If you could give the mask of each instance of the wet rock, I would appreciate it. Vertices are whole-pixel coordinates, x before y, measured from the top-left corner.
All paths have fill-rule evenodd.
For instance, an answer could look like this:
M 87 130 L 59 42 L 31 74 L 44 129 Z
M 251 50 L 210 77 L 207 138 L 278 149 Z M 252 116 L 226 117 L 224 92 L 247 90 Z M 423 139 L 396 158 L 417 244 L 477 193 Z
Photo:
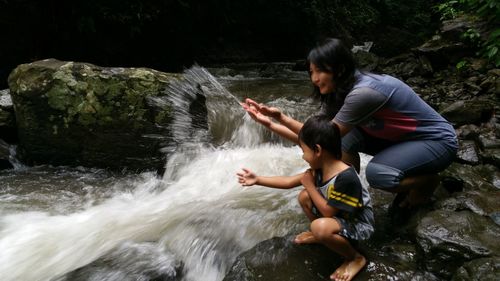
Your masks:
M 67 62 L 51 59 L 18 66 L 9 77 L 9 84 L 16 113 L 19 135 L 18 158 L 28 164 L 77 165 L 115 169 L 146 170 L 162 169 L 165 161 L 165 154 L 159 150 L 168 142 L 169 133 L 168 126 L 172 119 L 172 104 L 165 103 L 160 107 L 148 102 L 150 97 L 160 97 L 169 94 L 164 91 L 167 85 L 180 77 L 178 75 L 164 73 L 145 68 L 105 68 L 85 63 Z
M 295 280 L 299 281 L 306 280 L 329 280 L 329 276 L 342 262 L 342 258 L 321 245 L 296 245 L 292 243 L 293 236 L 273 238 L 260 243 L 253 248 L 239 256 L 223 280 L 227 281 L 280 280 Z M 441 280 L 431 273 L 423 271 L 417 268 L 417 251 L 414 245 L 403 243 L 390 243 L 376 249 L 367 249 L 363 248 L 368 260 L 366 268 L 359 273 L 354 280 L 384 281 L 389 280 Z
M 359 274 L 354 280 L 384 281 L 391 280 L 400 280 L 423 281 L 436 281 L 443 280 L 436 276 L 431 273 L 418 270 L 404 269 L 396 268 L 389 265 L 390 261 L 381 263 L 370 262 L 368 266 L 366 271 Z
M 457 152 L 456 160 L 462 163 L 468 164 L 475 165 L 479 164 L 480 162 L 478 151 L 478 149 L 474 141 L 470 141 L 466 140 L 464 141 L 460 141 L 459 144 L 459 148 Z
M 297 245 L 293 243 L 293 235 L 286 237 L 278 237 L 267 240 L 260 243 L 253 248 L 239 256 L 223 280 L 228 281 L 274 280 L 278 281 L 283 280 L 312 280 L 327 280 L 329 276 L 342 262 L 342 258 L 321 245 Z
M 484 99 L 477 99 L 475 100 L 461 100 L 457 101 L 440 111 L 440 114 L 456 126 L 460 126 L 466 124 L 479 124 L 490 120 L 493 115 L 494 109 L 494 104 L 492 101 Z
M 464 164 L 452 163 L 446 170 L 441 173 L 441 177 L 451 179 L 456 183 L 462 183 L 462 190 L 472 190 L 495 191 L 499 189 L 495 186 L 499 183 L 493 184 L 498 181 L 498 170 L 495 166 L 489 165 L 482 165 L 472 166 Z
M 15 116 L 14 109 L 9 89 L 4 90 L 0 90 L 0 135 L 4 141 L 6 141 L 9 143 L 14 143 L 18 140 L 17 136 Z
M 456 133 L 459 139 L 464 140 L 476 140 L 480 133 L 480 130 L 478 126 L 473 124 L 468 124 L 466 125 L 460 126 L 460 127 L 456 129 Z
M 388 59 L 379 61 L 378 64 L 381 64 L 377 70 L 383 73 L 387 73 L 402 79 L 406 81 L 413 79 L 418 79 L 415 77 L 424 76 L 428 76 L 432 74 L 433 70 L 432 66 L 426 57 L 422 56 L 416 55 L 410 53 L 408 54 L 404 54 Z M 416 89 L 419 93 L 421 92 Z M 412 84 L 411 86 L 416 86 Z
M 13 166 L 10 162 L 9 160 L 10 156 L 10 148 L 9 144 L 4 141 L 1 138 L 0 141 L 0 170 L 13 168 Z
M 463 263 L 474 259 L 494 256 L 500 254 L 500 245 L 497 243 L 500 227 L 494 223 L 488 218 L 466 211 L 456 212 L 444 210 L 438 210 L 428 214 L 427 216 L 423 218 L 417 228 L 417 243 L 423 252 L 425 265 L 427 270 L 445 278 L 449 278 Z
M 497 203 L 500 202 L 500 191 L 484 191 L 478 190 L 476 191 L 469 191 L 457 193 L 452 194 L 452 196 L 441 201 L 435 204 L 437 209 L 441 209 L 453 211 L 458 211 L 467 210 L 471 211 L 476 214 L 483 216 L 489 217 L 493 214 L 500 212 L 500 204 Z
M 448 20 L 444 20 L 440 30 L 440 34 L 446 39 L 452 41 L 463 41 L 463 34 L 470 29 L 478 30 L 482 25 L 480 22 L 472 22 L 469 18 L 464 16 L 461 16 L 456 18 Z
M 500 149 L 486 149 L 480 153 L 481 157 L 482 158 L 484 163 L 493 165 L 497 167 L 500 167 Z
M 468 281 L 472 280 L 491 281 L 495 281 L 499 279 L 500 273 L 500 257 L 493 257 L 491 258 L 484 258 L 478 259 L 468 262 L 461 266 L 453 276 L 451 280 L 454 281 Z
M 363 69 L 368 70 L 366 71 L 371 71 L 375 70 L 378 66 L 380 59 L 377 55 L 374 54 L 367 51 L 361 51 L 361 50 L 354 53 L 354 56 L 359 66 Z
M 442 69 L 446 67 L 450 64 L 455 64 L 464 57 L 468 56 L 473 55 L 473 50 L 460 41 L 449 41 L 443 38 L 439 35 L 435 35 L 433 39 L 426 42 L 413 50 L 416 54 L 424 56 L 429 60 L 434 70 Z
M 496 149 L 500 148 L 500 139 L 496 138 L 493 134 L 489 135 L 483 135 L 485 134 L 478 136 L 478 142 L 482 149 Z
M 144 242 L 135 244 L 131 243 L 125 244 L 89 264 L 75 270 L 65 275 L 65 280 L 73 280 L 77 281 L 90 280 L 115 280 L 130 281 L 134 280 L 155 281 L 178 281 L 183 279 L 182 272 L 183 266 L 182 262 L 175 259 L 174 255 L 163 250 L 153 243 Z

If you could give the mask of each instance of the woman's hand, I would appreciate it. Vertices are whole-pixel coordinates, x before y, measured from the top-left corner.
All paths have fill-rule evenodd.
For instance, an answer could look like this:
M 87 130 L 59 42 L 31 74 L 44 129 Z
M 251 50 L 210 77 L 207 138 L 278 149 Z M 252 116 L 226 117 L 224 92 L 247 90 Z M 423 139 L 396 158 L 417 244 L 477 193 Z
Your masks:
M 303 124 L 287 116 L 281 112 L 278 108 L 265 106 L 247 98 L 244 103 L 241 103 L 242 106 L 247 112 L 254 120 L 263 125 L 269 129 L 273 132 L 293 142 L 298 144 L 298 134 Z M 279 122 L 273 122 L 271 118 L 275 119 Z
M 247 103 L 241 103 L 242 106 L 250 116 L 253 119 L 259 123 L 267 127 L 271 126 L 272 120 L 267 116 L 266 116 L 259 111 L 256 107 L 248 105 Z
M 238 182 L 243 186 L 251 186 L 257 183 L 257 175 L 248 169 L 242 168 L 242 171 L 244 172 L 238 172 L 237 174 L 238 178 Z
M 264 115 L 275 119 L 278 120 L 280 119 L 282 113 L 281 112 L 278 108 L 274 107 L 269 107 L 263 104 L 260 104 L 251 99 L 247 98 L 245 101 L 246 105 L 250 107 L 254 108 L 259 112 Z
M 242 107 L 248 112 L 251 118 L 265 126 L 269 127 L 273 121 L 269 117 L 279 120 L 282 114 L 278 108 L 274 107 L 269 107 L 265 105 L 256 102 L 248 98 L 246 98 L 245 103 L 241 103 Z

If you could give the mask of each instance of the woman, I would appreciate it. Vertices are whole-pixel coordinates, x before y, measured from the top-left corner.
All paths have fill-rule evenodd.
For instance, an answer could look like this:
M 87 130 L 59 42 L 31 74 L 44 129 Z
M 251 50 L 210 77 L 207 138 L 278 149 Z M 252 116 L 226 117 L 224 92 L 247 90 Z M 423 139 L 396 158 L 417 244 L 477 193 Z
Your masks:
M 310 51 L 308 58 L 310 77 L 314 88 L 313 95 L 321 101 L 321 113 L 331 116 L 333 121 L 340 129 L 342 137 L 342 160 L 355 166 L 359 172 L 359 151 L 373 156 L 366 168 L 366 178 L 371 187 L 399 194 L 393 206 L 403 208 L 410 208 L 428 202 L 439 182 L 438 173 L 450 165 L 455 156 L 457 148 L 457 139 L 453 126 L 426 103 L 407 85 L 394 77 L 362 72 L 357 69 L 351 51 L 338 39 L 329 39 Z M 284 114 L 278 109 L 260 104 L 247 98 L 243 106 L 253 119 L 282 136 L 297 143 L 297 135 L 303 124 Z

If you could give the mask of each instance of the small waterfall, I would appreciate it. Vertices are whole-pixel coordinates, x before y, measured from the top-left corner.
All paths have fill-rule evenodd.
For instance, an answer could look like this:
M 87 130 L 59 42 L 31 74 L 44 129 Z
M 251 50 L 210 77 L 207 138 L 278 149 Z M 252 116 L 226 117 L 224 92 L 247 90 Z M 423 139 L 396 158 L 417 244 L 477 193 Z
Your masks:
M 140 280 L 221 281 L 237 256 L 263 240 L 302 231 L 309 226 L 296 200 L 300 188 L 289 190 L 276 190 L 258 186 L 242 187 L 237 183 L 236 173 L 244 167 L 262 175 L 292 175 L 303 171 L 307 167 L 301 156 L 300 147 L 285 144 L 253 122 L 240 106 L 238 100 L 203 68 L 195 67 L 185 72 L 184 79 L 172 84 L 168 90 L 173 94 L 167 99 L 151 99 L 156 106 L 176 104 L 176 111 L 173 129 L 177 148 L 170 147 L 165 176 L 159 177 L 152 173 L 119 177 L 103 171 L 81 168 L 30 168 L 14 170 L 25 181 L 21 185 L 14 175 L 0 176 L 3 190 L 0 209 L 0 280 L 5 281 L 31 280 L 40 281 L 135 281 Z M 208 127 L 198 126 L 189 108 L 199 95 L 205 96 L 208 113 Z M 302 117 L 308 114 L 304 103 L 291 99 L 278 99 L 269 103 Z
M 306 168 L 299 148 L 278 144 L 262 144 L 261 132 L 251 131 L 258 125 L 248 119 L 235 98 L 204 69 L 196 67 L 185 72 L 184 80 L 172 84 L 169 89 L 173 94 L 166 100 L 150 100 L 157 104 L 174 103 L 176 110 L 172 136 L 179 145 L 175 150 L 171 148 L 164 177 L 160 178 L 150 173 L 134 179 L 126 179 L 100 188 L 112 191 L 103 199 L 81 197 L 89 204 L 81 203 L 75 211 L 57 214 L 47 211 L 11 211 L 0 216 L 0 274 L 2 280 L 55 280 L 60 281 L 107 280 L 151 280 L 162 276 L 171 280 L 194 281 L 200 280 L 219 281 L 239 254 L 265 239 L 303 230 L 307 225 L 296 200 L 298 189 L 290 191 L 276 190 L 256 186 L 244 188 L 237 183 L 236 174 L 243 166 L 263 175 L 281 175 L 294 174 Z M 197 127 L 189 110 L 190 104 L 200 93 L 206 98 L 209 128 Z M 205 140 L 213 133 L 220 135 L 212 143 Z M 228 126 L 233 130 L 220 132 L 217 128 Z M 50 201 L 46 204 L 69 204 Z M 256 138 L 249 141 L 245 134 Z M 28 200 L 42 200 L 28 197 Z

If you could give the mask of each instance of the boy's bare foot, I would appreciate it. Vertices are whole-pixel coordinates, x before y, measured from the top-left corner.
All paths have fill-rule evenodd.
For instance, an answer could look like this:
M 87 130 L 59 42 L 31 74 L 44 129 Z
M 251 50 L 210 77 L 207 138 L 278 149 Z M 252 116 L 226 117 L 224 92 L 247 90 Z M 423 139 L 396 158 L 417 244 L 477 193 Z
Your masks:
M 345 261 L 344 263 L 335 270 L 335 272 L 330 275 L 330 279 L 333 280 L 341 280 L 339 279 L 345 272 L 345 270 L 347 266 L 349 263 L 349 261 Z
M 316 240 L 316 239 L 311 231 L 306 231 L 297 235 L 294 240 L 294 243 L 299 244 L 310 244 L 318 242 Z
M 353 260 L 345 261 L 330 277 L 331 280 L 340 281 L 349 281 L 353 279 L 366 264 L 366 259 L 361 255 L 357 255 Z

